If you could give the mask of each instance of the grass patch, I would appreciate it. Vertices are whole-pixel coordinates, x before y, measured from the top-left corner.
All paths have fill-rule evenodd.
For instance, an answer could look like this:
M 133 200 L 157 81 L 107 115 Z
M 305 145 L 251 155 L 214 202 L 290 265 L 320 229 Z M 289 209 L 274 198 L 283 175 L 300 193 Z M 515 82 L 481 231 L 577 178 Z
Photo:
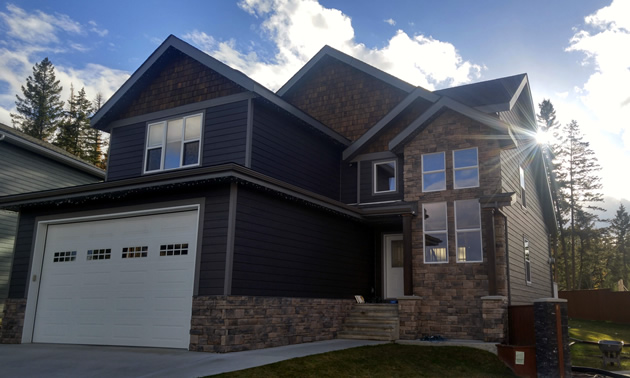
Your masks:
M 627 344 L 630 344 L 630 325 L 609 322 L 585 320 L 573 319 L 569 319 L 569 337 L 586 341 L 597 342 L 600 340 L 610 340 L 623 341 Z M 598 368 L 602 368 L 601 353 L 597 345 L 577 343 L 571 347 L 571 357 L 572 365 Z M 610 366 L 606 367 L 606 370 L 630 370 L 630 347 L 624 347 L 621 356 L 621 368 Z
M 297 377 L 426 377 L 515 377 L 511 370 L 504 365 L 494 354 L 473 348 L 444 346 L 442 347 L 390 344 L 360 347 L 293 359 L 259 367 L 218 375 L 220 377 Z

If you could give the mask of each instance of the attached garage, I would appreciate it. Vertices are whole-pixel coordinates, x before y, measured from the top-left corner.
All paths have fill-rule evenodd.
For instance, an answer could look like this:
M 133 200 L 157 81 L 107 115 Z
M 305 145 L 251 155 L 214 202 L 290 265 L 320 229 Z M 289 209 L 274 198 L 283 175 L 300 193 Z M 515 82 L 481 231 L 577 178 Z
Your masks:
M 121 213 L 114 216 L 88 217 L 39 222 L 36 252 L 32 272 L 40 271 L 40 277 L 31 277 L 25 323 L 25 338 L 32 323 L 32 342 L 188 348 L 196 265 L 199 209 L 195 208 L 170 209 L 148 214 L 140 212 Z

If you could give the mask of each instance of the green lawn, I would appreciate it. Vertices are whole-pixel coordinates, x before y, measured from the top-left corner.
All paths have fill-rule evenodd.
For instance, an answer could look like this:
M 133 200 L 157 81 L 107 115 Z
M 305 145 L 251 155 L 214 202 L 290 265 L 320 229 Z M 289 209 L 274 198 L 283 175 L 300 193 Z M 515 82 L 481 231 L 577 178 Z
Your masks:
M 464 347 L 442 347 L 390 344 L 360 347 L 339 351 L 293 359 L 255 368 L 219 375 L 221 377 L 516 377 L 495 355 L 485 351 Z
M 576 339 L 595 342 L 602 340 L 612 340 L 623 341 L 627 344 L 630 344 L 630 324 L 622 324 L 616 323 L 574 319 L 569 319 L 569 336 Z M 572 365 L 589 367 L 602 368 L 601 361 L 601 353 L 597 345 L 577 343 L 571 347 L 571 355 Z M 621 360 L 622 364 L 621 368 L 610 366 L 606 367 L 606 370 L 630 370 L 630 347 L 624 347 L 621 356 Z

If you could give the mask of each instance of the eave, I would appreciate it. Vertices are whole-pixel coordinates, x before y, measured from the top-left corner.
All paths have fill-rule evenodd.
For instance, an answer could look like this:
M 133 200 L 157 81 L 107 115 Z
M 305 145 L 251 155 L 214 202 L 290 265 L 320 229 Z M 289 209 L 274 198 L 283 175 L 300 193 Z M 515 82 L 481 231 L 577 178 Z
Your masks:
M 170 35 L 149 57 L 131 76 L 101 108 L 91 119 L 91 125 L 95 128 L 108 132 L 111 127 L 109 121 L 104 120 L 110 113 L 118 102 L 122 100 L 139 81 L 169 48 L 175 49 L 215 71 L 248 91 L 252 92 L 293 115 L 318 131 L 326 135 L 342 145 L 350 145 L 349 140 L 279 97 L 274 93 L 241 72 L 230 67 L 198 49 L 174 36 Z

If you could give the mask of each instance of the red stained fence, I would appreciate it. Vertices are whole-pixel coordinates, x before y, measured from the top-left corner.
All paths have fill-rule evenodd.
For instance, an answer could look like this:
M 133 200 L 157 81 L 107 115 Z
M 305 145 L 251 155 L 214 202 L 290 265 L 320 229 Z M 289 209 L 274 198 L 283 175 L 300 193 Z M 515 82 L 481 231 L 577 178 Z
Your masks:
M 522 305 L 518 306 L 508 306 L 508 344 L 511 345 L 524 346 L 535 345 L 534 316 L 533 305 Z
M 559 297 L 568 301 L 568 314 L 569 318 L 573 318 L 602 321 L 610 321 L 618 323 L 625 323 L 630 324 L 630 292 L 614 292 L 609 289 L 603 289 L 601 290 L 586 290 L 564 291 L 559 292 Z

